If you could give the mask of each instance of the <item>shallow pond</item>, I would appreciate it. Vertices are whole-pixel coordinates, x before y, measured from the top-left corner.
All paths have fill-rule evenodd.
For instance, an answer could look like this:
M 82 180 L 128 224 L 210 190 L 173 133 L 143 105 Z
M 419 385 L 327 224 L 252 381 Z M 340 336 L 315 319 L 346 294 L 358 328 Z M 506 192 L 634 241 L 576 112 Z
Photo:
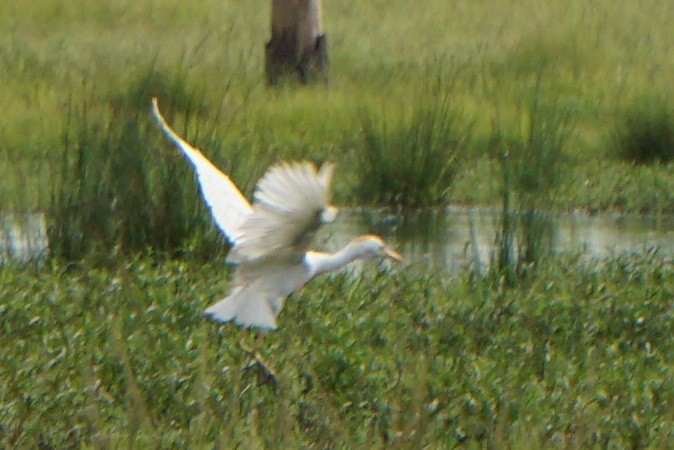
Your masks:
M 397 246 L 411 266 L 434 267 L 454 271 L 469 265 L 486 267 L 490 262 L 502 213 L 497 209 L 450 207 L 445 209 L 424 210 L 401 215 L 364 209 L 342 210 L 336 221 L 325 228 L 321 234 L 327 248 L 334 249 L 346 244 L 353 236 L 364 233 L 380 234 L 385 240 Z M 555 216 L 556 230 L 553 238 L 555 251 L 575 253 L 598 259 L 624 254 L 640 254 L 656 248 L 664 255 L 674 258 L 674 217 L 659 218 L 607 213 L 592 215 L 578 212 L 559 214 Z
M 396 246 L 406 259 L 406 263 L 412 267 L 431 267 L 454 271 L 469 265 L 485 267 L 489 264 L 501 215 L 497 209 L 450 207 L 445 209 L 424 210 L 401 215 L 379 210 L 363 209 L 342 209 L 336 221 L 323 228 L 318 238 L 317 247 L 333 250 L 345 244 L 356 235 L 367 233 L 379 234 L 387 241 Z M 643 253 L 655 248 L 668 257 L 674 257 L 674 217 L 659 218 L 607 213 L 592 215 L 581 213 L 564 213 L 556 216 L 557 229 L 554 238 L 555 251 L 573 252 L 599 259 L 626 253 Z M 24 214 L 7 214 L 0 216 L 0 263 L 9 259 L 24 261 L 37 257 L 44 257 L 48 251 L 46 234 L 47 228 L 45 215 L 37 213 Z

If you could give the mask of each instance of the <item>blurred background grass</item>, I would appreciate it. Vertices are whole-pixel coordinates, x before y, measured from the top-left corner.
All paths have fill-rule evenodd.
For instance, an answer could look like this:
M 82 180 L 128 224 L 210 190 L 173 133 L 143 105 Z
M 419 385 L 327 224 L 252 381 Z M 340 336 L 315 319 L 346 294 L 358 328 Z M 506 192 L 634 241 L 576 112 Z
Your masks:
M 248 191 L 267 163 L 277 159 L 307 157 L 335 160 L 341 167 L 335 192 L 339 201 L 360 202 L 373 196 L 363 195 L 356 178 L 368 172 L 357 170 L 368 147 L 360 137 L 363 110 L 383 111 L 402 120 L 442 69 L 452 75 L 452 107 L 462 111 L 464 125 L 471 125 L 470 148 L 445 198 L 454 202 L 493 203 L 493 192 L 484 185 L 497 163 L 490 158 L 486 145 L 497 121 L 518 122 L 520 105 L 527 102 L 536 88 L 542 96 L 556 99 L 572 112 L 575 128 L 566 149 L 572 174 L 559 200 L 565 206 L 615 207 L 627 210 L 650 210 L 655 196 L 663 209 L 673 209 L 671 170 L 656 167 L 623 188 L 635 195 L 623 200 L 614 180 L 630 170 L 630 162 L 622 162 L 612 136 L 623 115 L 644 97 L 657 98 L 672 111 L 674 67 L 674 12 L 665 1 L 546 2 L 522 1 L 489 2 L 429 0 L 414 4 L 405 1 L 327 2 L 324 6 L 331 64 L 330 85 L 270 90 L 263 85 L 263 47 L 268 36 L 269 2 L 173 1 L 44 1 L 27 4 L 18 0 L 5 0 L 0 7 L 0 79 L 4 89 L 0 101 L 0 161 L 0 203 L 3 209 L 45 208 L 49 202 L 49 180 L 58 170 L 70 107 L 87 103 L 90 117 L 104 120 L 119 108 L 119 98 L 131 98 L 142 110 L 153 93 L 168 105 L 176 104 L 175 114 L 192 118 L 183 130 L 201 146 L 196 127 L 218 130 L 220 146 L 254 157 L 231 167 L 233 175 Z M 175 88 L 136 90 L 153 73 Z

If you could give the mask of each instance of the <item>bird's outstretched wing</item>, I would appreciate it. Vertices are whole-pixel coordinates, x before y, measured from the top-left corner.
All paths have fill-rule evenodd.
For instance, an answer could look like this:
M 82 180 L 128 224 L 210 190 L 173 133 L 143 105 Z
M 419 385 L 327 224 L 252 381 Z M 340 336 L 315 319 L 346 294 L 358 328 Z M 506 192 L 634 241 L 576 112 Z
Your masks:
M 249 215 L 253 213 L 253 208 L 230 179 L 209 161 L 198 149 L 193 147 L 172 130 L 160 112 L 158 107 L 157 98 L 152 98 L 152 112 L 164 134 L 191 162 L 196 172 L 202 194 L 218 227 L 231 243 L 236 244 L 236 237 L 239 233 L 241 226 Z
M 329 205 L 330 186 L 334 165 L 325 163 L 319 171 L 308 161 L 298 163 L 281 163 L 269 169 L 258 183 L 254 197 L 253 211 L 246 219 L 239 230 L 235 240 L 236 244 L 227 259 L 235 263 L 243 263 L 267 257 L 274 254 L 294 254 L 302 258 L 314 233 L 321 224 L 334 220 L 338 209 Z

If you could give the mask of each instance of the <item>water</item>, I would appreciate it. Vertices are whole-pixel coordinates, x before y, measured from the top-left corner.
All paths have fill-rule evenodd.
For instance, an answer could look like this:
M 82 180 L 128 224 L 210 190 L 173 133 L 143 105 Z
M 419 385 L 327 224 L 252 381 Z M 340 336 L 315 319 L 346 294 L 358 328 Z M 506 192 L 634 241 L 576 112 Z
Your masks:
M 378 234 L 398 248 L 412 267 L 425 267 L 441 268 L 453 272 L 468 266 L 486 268 L 491 259 L 496 235 L 502 215 L 497 209 L 451 207 L 446 209 L 424 210 L 403 216 L 386 212 L 369 210 L 342 210 L 336 221 L 325 228 L 321 235 L 326 241 L 326 248 L 333 250 L 349 242 L 354 236 L 365 233 Z M 554 237 L 554 251 L 559 252 L 570 252 L 596 259 L 602 259 L 623 254 L 641 254 L 658 247 L 660 254 L 674 258 L 674 217 L 658 219 L 639 216 L 606 213 L 592 216 L 582 213 L 559 214 L 557 231 Z
M 342 209 L 335 222 L 325 227 L 318 236 L 317 248 L 334 250 L 344 245 L 357 235 L 367 233 L 379 234 L 398 249 L 404 256 L 407 264 L 413 268 L 440 268 L 453 272 L 470 265 L 484 268 L 489 264 L 501 213 L 496 209 L 451 207 L 446 209 L 426 210 L 402 215 L 367 209 Z M 558 229 L 554 239 L 555 250 L 573 252 L 599 259 L 622 254 L 642 254 L 653 248 L 658 248 L 661 254 L 674 258 L 674 217 L 654 218 L 606 213 L 592 216 L 581 213 L 560 214 L 558 221 Z M 0 264 L 10 259 L 20 262 L 46 257 L 48 251 L 46 232 L 48 227 L 43 213 L 15 214 L 0 215 Z

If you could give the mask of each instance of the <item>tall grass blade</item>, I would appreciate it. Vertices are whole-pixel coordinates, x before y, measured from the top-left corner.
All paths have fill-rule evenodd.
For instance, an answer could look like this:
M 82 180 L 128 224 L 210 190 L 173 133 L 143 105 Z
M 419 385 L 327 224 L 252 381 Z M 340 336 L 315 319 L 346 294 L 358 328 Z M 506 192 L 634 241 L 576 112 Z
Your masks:
M 410 100 L 413 104 L 410 112 L 406 111 L 407 101 L 401 102 L 401 113 L 391 119 L 383 113 L 365 112 L 361 120 L 363 146 L 359 153 L 357 196 L 363 202 L 389 206 L 410 207 L 441 205 L 456 173 L 456 158 L 466 149 L 469 134 L 467 128 L 460 123 L 461 115 L 455 104 L 451 86 L 444 78 L 440 78 L 415 99 Z
M 514 281 L 515 274 L 521 274 L 553 253 L 556 222 L 554 210 L 556 198 L 563 179 L 565 162 L 563 152 L 567 144 L 571 128 L 570 112 L 555 102 L 544 105 L 539 75 L 530 100 L 521 114 L 520 125 L 504 135 L 498 128 L 493 139 L 496 144 L 502 179 L 502 221 L 496 240 L 498 269 L 510 282 Z

